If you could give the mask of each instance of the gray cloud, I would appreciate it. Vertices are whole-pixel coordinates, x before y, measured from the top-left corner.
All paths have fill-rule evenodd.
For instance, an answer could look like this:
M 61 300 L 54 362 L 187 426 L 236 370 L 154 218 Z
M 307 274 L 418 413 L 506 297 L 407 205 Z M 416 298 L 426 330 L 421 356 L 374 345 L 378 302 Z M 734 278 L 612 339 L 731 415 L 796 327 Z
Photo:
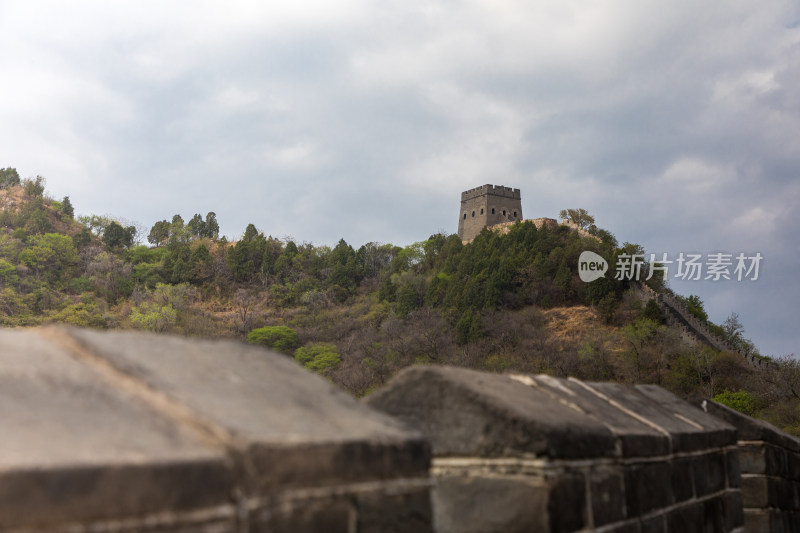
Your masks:
M 760 251 L 765 257 L 763 278 L 754 284 L 672 283 L 677 290 L 702 296 L 716 322 L 737 310 L 755 341 L 767 353 L 795 353 L 800 340 L 792 325 L 800 292 L 794 219 L 800 199 L 800 31 L 798 6 L 783 0 L 700 5 L 695 2 L 439 2 L 323 2 L 308 0 L 289 3 L 240 2 L 224 7 L 213 2 L 170 3 L 4 2 L 0 8 L 0 65 L 5 77 L 0 109 L 0 166 L 14 165 L 25 175 L 44 174 L 54 196 L 70 195 L 79 213 L 112 213 L 148 225 L 173 214 L 217 211 L 223 232 L 235 239 L 251 221 L 264 232 L 331 245 L 341 237 L 356 245 L 375 239 L 405 245 L 440 230 L 455 231 L 459 191 L 485 182 L 521 187 L 526 217 L 555 216 L 562 207 L 584 206 L 622 240 L 637 242 L 654 252 Z

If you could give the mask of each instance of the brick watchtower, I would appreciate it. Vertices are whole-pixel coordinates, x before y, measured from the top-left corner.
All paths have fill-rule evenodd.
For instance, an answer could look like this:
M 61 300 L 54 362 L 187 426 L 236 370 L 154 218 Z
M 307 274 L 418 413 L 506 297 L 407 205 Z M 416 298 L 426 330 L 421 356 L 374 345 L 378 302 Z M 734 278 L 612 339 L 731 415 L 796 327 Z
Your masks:
M 470 241 L 485 227 L 506 222 L 511 222 L 522 219 L 521 199 L 520 190 L 502 186 L 496 186 L 487 184 L 462 192 L 461 197 L 461 205 L 458 229 L 458 234 L 462 241 Z

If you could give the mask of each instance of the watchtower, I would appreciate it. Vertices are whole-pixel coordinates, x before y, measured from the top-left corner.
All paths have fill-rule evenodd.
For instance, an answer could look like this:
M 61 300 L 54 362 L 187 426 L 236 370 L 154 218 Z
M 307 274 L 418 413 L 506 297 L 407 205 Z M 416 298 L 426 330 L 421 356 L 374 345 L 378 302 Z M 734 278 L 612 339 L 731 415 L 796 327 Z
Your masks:
M 499 186 L 488 184 L 462 192 L 461 197 L 461 205 L 458 229 L 458 234 L 462 241 L 471 241 L 485 227 L 506 222 L 511 222 L 522 219 L 521 198 L 520 190 L 498 185 Z

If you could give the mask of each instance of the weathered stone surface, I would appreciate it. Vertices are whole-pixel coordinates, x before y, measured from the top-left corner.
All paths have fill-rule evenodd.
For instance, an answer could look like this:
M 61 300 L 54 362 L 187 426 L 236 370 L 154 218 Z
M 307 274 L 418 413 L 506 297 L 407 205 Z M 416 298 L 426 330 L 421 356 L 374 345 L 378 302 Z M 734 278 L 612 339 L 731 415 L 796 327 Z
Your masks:
M 744 475 L 742 478 L 741 491 L 743 502 L 745 508 L 767 508 L 775 499 L 774 495 L 770 496 L 771 486 L 767 477 L 759 475 Z
M 601 466 L 592 469 L 590 476 L 590 488 L 592 504 L 593 522 L 595 526 L 600 526 L 623 520 L 625 516 L 625 501 L 624 474 L 621 466 Z
M 741 484 L 741 475 L 740 456 L 739 452 L 742 448 L 728 448 L 725 452 L 727 482 L 727 486 L 731 488 L 738 488 Z
M 771 514 L 769 510 L 763 509 L 744 509 L 744 524 L 745 530 L 749 533 L 774 533 L 771 527 Z M 780 529 L 782 532 L 782 525 L 780 525 Z
M 0 525 L 4 528 L 26 525 L 52 525 L 68 520 L 102 520 L 132 513 L 152 513 L 193 509 L 225 504 L 233 485 L 226 455 L 208 444 L 193 428 L 174 424 L 138 398 L 111 386 L 95 372 L 76 361 L 50 342 L 28 331 L 3 329 L 0 333 L 0 423 L 3 427 L 0 442 Z
M 706 522 L 707 518 L 704 514 L 705 509 L 703 503 L 694 503 L 684 505 L 674 510 L 667 514 L 667 531 L 671 532 L 692 533 L 703 533 L 707 531 L 722 531 L 722 528 L 710 528 L 706 529 L 707 524 Z
M 587 498 L 586 493 L 586 481 L 583 475 L 577 472 L 572 471 L 563 473 L 557 476 L 552 476 L 548 481 L 550 486 L 548 508 L 551 531 L 564 532 L 582 530 L 588 522 L 586 511 Z
M 548 515 L 549 496 L 550 490 L 549 484 L 541 478 L 521 476 L 497 477 L 471 476 L 446 476 L 438 479 L 433 492 L 433 504 L 435 515 L 435 526 L 437 533 L 526 533 L 536 531 L 561 531 L 550 526 Z
M 723 499 L 726 530 L 731 531 L 743 524 L 744 517 L 741 493 L 737 491 L 728 491 L 725 495 Z
M 716 402 L 707 399 L 703 404 L 704 409 L 707 413 L 727 422 L 738 429 L 738 439 L 744 441 L 762 441 L 773 444 L 794 452 L 800 452 L 800 440 L 790 436 L 769 423 L 762 420 L 757 420 Z
M 794 452 L 787 452 L 787 456 L 789 465 L 789 477 L 796 481 L 800 481 L 800 453 Z
M 580 411 L 562 403 L 537 387 L 506 375 L 488 374 L 466 369 L 446 367 L 413 367 L 403 371 L 383 388 L 366 399 L 368 404 L 399 418 L 429 436 L 435 456 L 504 456 L 535 455 L 556 458 L 585 458 L 614 455 L 616 438 L 605 425 Z
M 667 532 L 667 524 L 666 515 L 660 514 L 641 520 L 641 533 L 663 533 Z
M 681 502 L 695 497 L 694 484 L 694 458 L 690 457 L 680 457 L 672 460 L 672 489 L 674 496 L 676 502 Z
M 654 421 L 669 431 L 672 439 L 672 449 L 676 452 L 690 451 L 718 447 L 735 444 L 737 436 L 736 429 L 733 425 L 708 414 L 684 401 L 668 391 L 656 385 L 636 385 L 636 389 L 668 413 L 668 418 L 659 418 Z
M 351 531 L 353 522 L 363 531 L 431 531 L 428 491 L 429 446 L 420 434 L 355 400 L 281 355 L 235 342 L 212 342 L 126 332 L 104 332 L 59 328 L 0 331 L 0 529 L 66 531 L 85 526 L 94 531 L 195 531 L 211 533 L 239 530 L 250 520 L 250 530 Z M 417 521 L 392 520 L 395 530 L 376 519 L 384 509 L 388 518 L 410 513 Z
M 431 494 L 426 486 L 424 489 L 398 494 L 374 492 L 359 495 L 354 499 L 358 512 L 358 519 L 355 530 L 361 533 L 415 533 L 421 531 L 428 531 L 433 520 L 431 505 Z M 328 531 L 324 528 L 315 531 Z
M 546 511 L 538 520 L 546 531 L 580 531 L 592 528 L 609 531 L 732 531 L 741 526 L 742 516 L 729 507 L 740 494 L 735 488 L 739 483 L 735 428 L 694 408 L 660 388 L 604 383 L 588 383 L 545 376 L 493 375 L 461 369 L 430 367 L 404 370 L 366 402 L 401 419 L 430 437 L 434 453 L 434 474 L 440 483 L 435 491 L 437 525 L 446 524 L 449 532 L 472 527 L 494 531 L 474 516 L 486 516 L 495 521 L 496 486 L 513 487 L 518 484 L 546 482 L 537 492 L 537 506 L 546 498 Z M 509 529 L 516 527 L 520 502 L 507 495 L 503 511 L 514 518 Z
M 660 461 L 656 462 L 642 463 L 629 465 L 626 469 L 625 482 L 626 487 L 627 507 L 629 516 L 640 516 L 656 509 L 667 507 L 674 503 L 674 495 L 671 489 L 672 485 L 671 465 L 667 462 Z
M 695 485 L 695 493 L 698 498 L 706 495 L 724 490 L 726 481 L 725 462 L 723 452 L 718 451 L 702 455 L 695 456 L 692 462 L 693 474 Z
M 662 455 L 670 452 L 669 436 L 664 432 L 648 424 L 639 417 L 640 413 L 617 402 L 615 398 L 607 396 L 591 384 L 572 379 L 559 379 L 548 376 L 532 376 L 533 380 L 543 389 L 564 400 L 573 403 L 589 415 L 608 426 L 620 441 L 623 455 L 627 457 L 638 457 Z
M 419 473 L 428 467 L 428 454 L 422 435 L 410 439 L 410 433 L 395 421 L 368 408 L 328 382 L 304 371 L 289 358 L 248 345 L 219 341 L 194 341 L 190 347 L 180 338 L 123 332 L 107 335 L 88 330 L 68 330 L 68 334 L 95 358 L 107 363 L 117 372 L 143 383 L 151 391 L 186 409 L 191 417 L 208 427 L 221 439 L 246 453 L 248 462 L 255 467 L 248 472 L 260 490 L 351 480 L 377 479 L 396 476 L 398 472 Z

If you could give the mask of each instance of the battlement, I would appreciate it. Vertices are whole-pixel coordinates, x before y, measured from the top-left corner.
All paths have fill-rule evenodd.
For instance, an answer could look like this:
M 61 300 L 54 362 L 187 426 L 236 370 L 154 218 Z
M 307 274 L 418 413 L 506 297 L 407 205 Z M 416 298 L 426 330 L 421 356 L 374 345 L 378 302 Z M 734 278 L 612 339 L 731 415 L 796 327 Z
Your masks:
M 499 185 L 487 184 L 462 192 L 461 197 L 461 202 L 487 195 L 498 196 L 517 200 L 521 199 L 520 189 L 516 189 Z

